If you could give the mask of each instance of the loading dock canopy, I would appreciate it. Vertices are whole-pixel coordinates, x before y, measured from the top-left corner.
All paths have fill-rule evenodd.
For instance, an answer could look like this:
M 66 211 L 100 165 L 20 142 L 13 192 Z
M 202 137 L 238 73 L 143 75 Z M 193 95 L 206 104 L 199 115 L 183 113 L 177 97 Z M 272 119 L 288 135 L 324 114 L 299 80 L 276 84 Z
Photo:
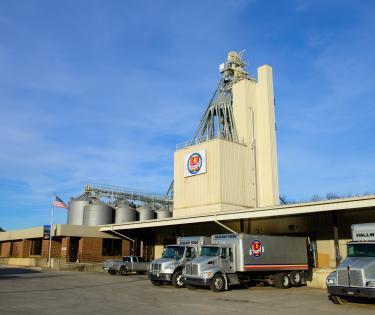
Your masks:
M 217 223 L 229 221 L 248 219 L 265 218 L 316 213 L 335 211 L 339 211 L 358 210 L 368 208 L 375 208 L 375 195 L 368 195 L 370 196 L 357 197 L 322 201 L 288 205 L 268 207 L 243 209 L 237 211 L 212 213 L 211 214 L 182 217 L 175 217 L 164 219 L 132 222 L 106 225 L 100 226 L 100 231 L 111 233 L 111 231 L 131 230 L 164 227 L 200 223 Z

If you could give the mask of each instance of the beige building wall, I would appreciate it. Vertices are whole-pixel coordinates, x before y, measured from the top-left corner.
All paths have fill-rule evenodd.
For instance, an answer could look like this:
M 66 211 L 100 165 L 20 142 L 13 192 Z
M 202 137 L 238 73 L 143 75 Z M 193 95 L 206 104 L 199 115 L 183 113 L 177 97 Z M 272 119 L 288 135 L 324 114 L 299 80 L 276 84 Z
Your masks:
M 265 65 L 258 69 L 258 80 L 250 79 L 244 79 L 234 84 L 232 88 L 233 102 L 233 114 L 238 136 L 240 143 L 229 142 L 221 139 L 217 139 L 198 144 L 175 152 L 174 161 L 174 216 L 181 216 L 202 214 L 239 209 L 245 207 L 249 208 L 279 205 L 279 197 L 275 121 L 274 100 L 272 70 L 271 66 Z M 207 173 L 184 178 L 184 156 L 203 149 L 206 150 L 207 162 Z
M 247 146 L 220 139 L 216 139 L 176 151 L 174 157 L 174 217 L 225 211 L 255 206 L 252 201 L 254 193 L 251 183 L 251 170 L 250 163 L 244 161 L 251 161 L 251 155 Z M 203 174 L 188 177 L 184 177 L 184 156 L 200 150 L 206 150 L 207 171 Z
M 257 186 L 259 206 L 270 206 L 279 204 L 278 168 L 277 163 L 276 133 L 274 101 L 273 81 L 272 68 L 267 65 L 258 68 L 257 99 L 257 104 L 255 110 L 255 128 L 257 177 Z
M 272 68 L 267 65 L 258 68 L 258 80 L 243 80 L 233 85 L 232 91 L 233 95 L 233 110 L 234 118 L 239 139 L 244 141 L 248 146 L 250 153 L 253 158 L 246 162 L 251 165 L 253 172 L 252 176 L 257 179 L 251 182 L 256 186 L 256 207 L 270 206 L 279 204 L 278 172 L 277 159 L 275 117 L 273 83 Z

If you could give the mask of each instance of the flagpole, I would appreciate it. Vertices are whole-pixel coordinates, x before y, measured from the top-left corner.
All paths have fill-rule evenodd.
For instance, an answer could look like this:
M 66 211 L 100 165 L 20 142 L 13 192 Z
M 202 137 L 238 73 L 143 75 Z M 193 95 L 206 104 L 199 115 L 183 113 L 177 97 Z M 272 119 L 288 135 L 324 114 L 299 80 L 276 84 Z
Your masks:
M 53 226 L 54 214 L 55 206 L 56 196 L 54 192 L 53 196 L 53 200 L 51 212 L 50 221 L 50 226 L 49 241 L 48 258 L 48 266 L 51 267 L 51 252 L 52 238 Z

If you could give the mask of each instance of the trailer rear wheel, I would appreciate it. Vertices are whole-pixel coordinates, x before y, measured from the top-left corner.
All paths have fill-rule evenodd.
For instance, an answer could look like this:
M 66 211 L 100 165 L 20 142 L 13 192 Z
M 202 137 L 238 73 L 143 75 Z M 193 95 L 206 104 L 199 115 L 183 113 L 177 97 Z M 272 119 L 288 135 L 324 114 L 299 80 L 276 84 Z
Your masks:
M 217 273 L 213 278 L 212 282 L 210 287 L 212 291 L 216 292 L 220 292 L 225 290 L 225 280 L 223 276 L 219 273 Z
M 172 285 L 176 288 L 181 288 L 185 287 L 185 286 L 182 280 L 182 271 L 183 270 L 179 269 L 172 275 Z
M 347 299 L 344 298 L 340 296 L 334 295 L 330 295 L 329 298 L 334 304 L 342 305 L 347 303 Z
M 285 289 L 290 287 L 291 285 L 291 281 L 288 274 L 286 273 L 278 273 L 273 276 L 274 287 L 279 288 Z
M 298 271 L 292 271 L 289 276 L 290 276 L 291 285 L 297 287 L 301 286 L 302 282 L 302 276 L 300 272 Z

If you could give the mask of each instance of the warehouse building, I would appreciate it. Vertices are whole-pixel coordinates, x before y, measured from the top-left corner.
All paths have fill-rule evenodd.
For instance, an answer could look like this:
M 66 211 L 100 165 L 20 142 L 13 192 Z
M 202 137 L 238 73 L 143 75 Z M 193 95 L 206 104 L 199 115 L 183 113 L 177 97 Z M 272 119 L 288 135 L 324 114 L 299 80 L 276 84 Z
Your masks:
M 72 263 L 98 263 L 103 261 L 104 259 L 115 258 L 130 254 L 132 244 L 127 240 L 100 232 L 98 227 L 58 224 L 53 226 L 52 232 L 51 251 L 51 261 L 53 266 L 57 268 L 61 265 Z M 49 235 L 46 236 L 44 225 L 37 227 L 6 232 L 0 232 L 0 263 L 29 266 L 47 266 L 49 254 Z
M 163 245 L 175 242 L 176 236 L 209 235 L 217 233 L 239 233 L 290 235 L 307 237 L 313 255 L 310 263 L 317 268 L 335 267 L 337 262 L 346 255 L 345 244 L 351 237 L 351 223 L 375 222 L 375 196 L 369 196 L 287 205 L 279 205 L 279 195 L 273 83 L 272 68 L 267 65 L 259 67 L 256 78 L 248 75 L 244 68 L 245 64 L 239 54 L 230 51 L 227 61 L 220 66 L 221 80 L 215 94 L 204 113 L 192 140 L 177 149 L 174 155 L 173 217 L 155 221 L 114 223 L 100 228 L 103 232 L 120 234 L 153 249 L 153 253 L 147 252 L 153 257 L 161 257 Z
M 68 225 L 58 225 L 53 240 L 54 256 L 66 261 L 101 261 L 112 256 L 123 255 L 131 252 L 149 259 L 161 257 L 164 245 L 176 242 L 178 236 L 210 235 L 220 233 L 240 233 L 306 236 L 311 254 L 310 265 L 318 269 L 333 268 L 346 255 L 345 244 L 351 237 L 351 224 L 375 222 L 375 195 L 284 205 L 280 205 L 275 120 L 275 106 L 272 68 L 267 65 L 259 66 L 256 77 L 247 74 L 241 54 L 230 52 L 227 61 L 220 66 L 221 80 L 201 119 L 192 139 L 177 148 L 174 155 L 174 178 L 166 196 L 158 196 L 111 187 L 87 185 L 82 195 L 71 200 L 68 213 Z M 45 259 L 46 240 L 41 240 L 41 229 L 35 234 L 26 230 L 0 233 L 1 257 L 13 255 L 29 258 L 37 252 Z M 104 250 L 110 244 L 119 244 L 120 240 L 122 245 L 116 245 L 117 252 Z

